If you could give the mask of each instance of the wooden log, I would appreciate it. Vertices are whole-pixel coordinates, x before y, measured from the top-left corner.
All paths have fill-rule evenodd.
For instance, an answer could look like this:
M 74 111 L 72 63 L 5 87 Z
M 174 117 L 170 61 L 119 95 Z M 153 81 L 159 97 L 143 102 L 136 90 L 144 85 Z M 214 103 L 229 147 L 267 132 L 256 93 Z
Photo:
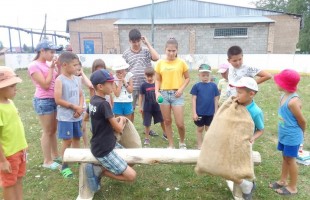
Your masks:
M 127 163 L 132 164 L 157 164 L 155 163 L 164 164 L 171 164 L 175 163 L 188 164 L 196 164 L 201 150 L 188 150 L 178 149 L 156 148 L 135 148 L 133 149 L 115 149 L 116 153 L 120 155 Z M 64 153 L 64 159 L 63 157 L 64 162 L 71 162 L 90 163 L 94 163 L 98 164 L 98 162 L 92 154 L 90 149 L 73 148 L 67 148 Z M 256 165 L 261 164 L 261 157 L 259 152 L 253 151 L 253 160 Z
M 93 193 L 88 186 L 87 177 L 85 171 L 86 163 L 81 163 L 79 169 L 79 197 L 78 195 L 77 200 L 92 200 L 94 195 L 94 191 Z

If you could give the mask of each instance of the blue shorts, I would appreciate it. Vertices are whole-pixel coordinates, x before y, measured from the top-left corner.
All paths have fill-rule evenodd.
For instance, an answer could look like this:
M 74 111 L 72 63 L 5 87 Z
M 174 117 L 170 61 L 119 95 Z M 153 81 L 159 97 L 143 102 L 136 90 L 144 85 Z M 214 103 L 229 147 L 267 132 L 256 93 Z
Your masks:
M 153 118 L 154 124 L 161 122 L 163 122 L 163 119 L 161 111 L 144 111 L 143 114 L 143 125 L 149 127 L 147 126 L 151 126 L 152 116 Z
M 113 149 L 110 153 L 103 157 L 96 157 L 96 158 L 101 164 L 104 168 L 116 175 L 119 175 L 123 173 L 126 169 L 128 165 L 125 160 L 118 155 Z M 115 148 L 123 148 L 120 144 L 116 142 Z
M 58 121 L 58 138 L 60 139 L 64 139 L 66 140 L 74 138 L 78 138 L 82 137 L 82 120 L 80 121 L 74 122 Z
M 57 106 L 54 98 L 35 98 L 37 97 L 33 98 L 33 105 L 35 112 L 39 115 L 47 115 L 51 114 L 55 112 L 57 112 Z
M 213 114 L 212 116 L 202 115 L 198 115 L 198 120 L 193 122 L 197 125 L 195 126 L 201 127 L 206 126 L 210 126 L 211 123 L 213 119 Z
M 164 105 L 179 106 L 183 106 L 184 104 L 184 95 L 183 93 L 180 97 L 176 98 L 175 95 L 176 90 L 161 90 L 160 92 L 163 98 L 163 102 L 160 104 Z
M 283 155 L 284 156 L 288 157 L 292 157 L 296 158 L 298 156 L 299 146 L 301 145 L 291 146 L 285 145 L 279 142 L 278 143 L 277 149 L 280 151 L 282 151 Z
M 113 111 L 114 114 L 117 115 L 129 115 L 133 113 L 133 109 L 132 102 L 114 102 Z

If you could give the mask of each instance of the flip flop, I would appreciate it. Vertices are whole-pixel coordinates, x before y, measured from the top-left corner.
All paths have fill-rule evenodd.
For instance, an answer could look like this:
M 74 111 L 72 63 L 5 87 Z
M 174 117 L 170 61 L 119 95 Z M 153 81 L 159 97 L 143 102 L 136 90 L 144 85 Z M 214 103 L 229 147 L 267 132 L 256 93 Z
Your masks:
M 68 168 L 66 168 L 61 171 L 61 175 L 62 174 L 64 178 L 72 178 L 73 177 L 73 173 L 70 168 L 66 167 Z
M 55 170 L 60 169 L 60 165 L 61 166 L 59 163 L 55 162 L 53 162 L 53 163 L 49 165 L 47 164 L 43 164 L 42 167 L 48 169 Z
M 243 193 L 242 196 L 244 200 L 252 200 L 253 193 L 256 188 L 256 185 L 254 181 L 253 182 L 253 186 L 250 193 L 248 194 Z
M 269 186 L 269 188 L 274 190 L 279 189 L 286 186 L 287 185 L 281 185 L 277 182 L 273 182 L 275 183 L 270 183 Z
M 277 192 L 277 194 L 285 196 L 290 196 L 298 194 L 296 193 L 298 192 L 294 193 L 292 193 L 285 187 L 283 187 L 279 189 L 281 192 L 281 193 L 277 191 L 279 190 L 275 191 Z

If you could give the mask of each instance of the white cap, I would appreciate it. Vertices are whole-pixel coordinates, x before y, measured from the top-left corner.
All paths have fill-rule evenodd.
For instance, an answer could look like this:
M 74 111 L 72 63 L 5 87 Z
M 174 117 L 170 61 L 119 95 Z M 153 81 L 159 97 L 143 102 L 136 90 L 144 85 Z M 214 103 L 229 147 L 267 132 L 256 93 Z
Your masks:
M 257 83 L 255 79 L 251 77 L 243 77 L 234 84 L 230 84 L 231 87 L 243 88 L 244 87 L 252 90 L 257 92 L 258 91 L 258 87 Z
M 124 60 L 124 62 L 120 62 L 112 66 L 112 70 L 116 71 L 119 70 L 127 69 L 129 67 L 129 63 L 128 65 Z

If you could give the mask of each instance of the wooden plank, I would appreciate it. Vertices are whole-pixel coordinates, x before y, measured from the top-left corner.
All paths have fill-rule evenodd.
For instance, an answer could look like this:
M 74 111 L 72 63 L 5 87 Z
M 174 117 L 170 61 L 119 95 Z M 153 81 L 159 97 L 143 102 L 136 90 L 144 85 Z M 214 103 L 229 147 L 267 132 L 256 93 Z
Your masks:
M 94 195 L 94 192 L 91 191 L 88 185 L 87 178 L 85 171 L 86 163 L 81 163 L 79 169 L 79 197 L 78 195 L 77 200 L 92 200 Z

